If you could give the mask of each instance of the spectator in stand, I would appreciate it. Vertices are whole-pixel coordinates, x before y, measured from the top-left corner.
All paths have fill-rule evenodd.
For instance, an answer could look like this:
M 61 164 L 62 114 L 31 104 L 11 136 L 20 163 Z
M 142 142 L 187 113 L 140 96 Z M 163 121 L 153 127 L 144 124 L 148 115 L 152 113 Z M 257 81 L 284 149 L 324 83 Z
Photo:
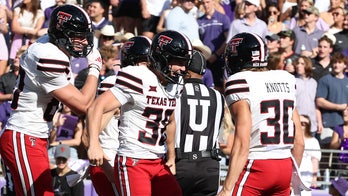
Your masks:
M 321 116 L 320 112 L 316 107 L 315 100 L 317 88 L 317 84 L 316 80 L 312 78 L 312 60 L 307 57 L 303 56 L 299 56 L 294 63 L 296 70 L 296 97 L 297 107 L 299 114 L 304 114 L 310 116 L 311 128 L 311 133 L 314 137 L 318 130 L 321 132 L 322 127 Z
M 297 14 L 293 17 L 291 19 L 289 28 L 292 29 L 293 29 L 297 26 L 303 26 L 305 23 L 305 15 L 304 10 L 313 6 L 313 0 L 300 0 L 299 5 L 300 6 Z M 325 22 L 321 17 L 319 17 L 316 23 L 316 27 L 321 30 L 326 32 L 330 27 L 330 25 Z
M 142 29 L 141 24 L 142 18 L 141 5 L 140 0 L 126 0 L 122 1 L 116 0 L 119 3 L 113 3 L 112 11 L 113 21 L 114 24 L 117 32 L 121 32 L 124 34 L 128 32 L 134 34 L 136 34 L 136 32 L 142 32 Z M 115 1 L 115 0 L 110 0 L 110 2 Z
M 291 19 L 297 12 L 298 8 L 298 4 L 297 0 L 279 0 L 278 2 L 278 6 L 281 12 L 279 21 L 280 21 L 286 25 L 288 28 Z
M 267 35 L 266 38 L 267 44 L 266 42 L 267 46 L 267 47 L 269 54 L 271 54 L 279 52 L 280 46 L 280 38 L 277 34 L 273 34 L 271 35 Z
M 12 21 L 11 29 L 14 35 L 11 45 L 10 55 L 10 59 L 14 59 L 17 52 L 20 47 L 24 45 L 28 45 L 30 41 L 36 39 L 38 31 L 40 30 L 44 22 L 44 16 L 43 12 L 40 8 L 40 0 L 23 0 L 23 3 L 18 7 L 14 9 L 14 15 Z
M 193 9 L 194 5 L 193 1 L 189 0 L 178 0 L 178 6 L 175 7 L 170 11 L 165 19 L 165 28 L 168 30 L 173 30 L 178 31 L 182 33 L 187 36 L 190 40 L 192 42 L 193 40 L 200 39 L 199 34 L 199 26 L 195 17 L 190 14 L 190 10 Z
M 279 33 L 278 34 L 280 38 L 280 52 L 282 53 L 284 61 L 283 62 L 283 69 L 288 71 L 289 73 L 293 73 L 295 72 L 295 68 L 293 63 L 298 57 L 298 56 L 293 49 L 294 49 L 294 45 L 296 41 L 296 37 L 295 33 L 291 30 L 285 30 L 287 31 L 282 31 Z
M 44 12 L 44 22 L 42 28 L 38 31 L 38 35 L 41 36 L 45 34 L 46 33 L 47 33 L 48 28 L 51 15 L 52 11 L 57 7 L 66 3 L 67 0 L 59 0 L 55 0 L 55 5 L 52 6 L 45 9 Z M 68 0 L 69 1 L 71 0 Z
M 178 1 L 176 0 L 172 0 L 171 5 L 171 7 L 169 9 L 163 10 L 158 23 L 156 28 L 156 32 L 159 33 L 164 31 L 168 29 L 165 28 L 165 20 L 171 10 L 178 5 Z
M 106 25 L 112 25 L 112 22 L 108 20 L 109 19 L 104 16 L 107 14 L 104 14 L 108 11 L 108 7 L 105 1 L 101 0 L 90 0 L 89 2 L 88 0 L 87 12 L 92 22 L 92 28 L 95 32 L 94 41 L 94 47 L 98 47 L 99 37 L 96 36 L 101 34 L 100 33 L 100 32 L 102 28 Z
M 343 119 L 343 123 L 334 127 L 334 131 L 333 132 L 330 144 L 330 149 L 340 150 L 344 151 L 348 150 L 348 107 L 345 108 L 342 113 Z M 348 163 L 348 154 L 343 152 L 338 155 L 338 157 L 337 161 L 341 163 Z M 342 165 L 344 166 L 339 166 L 335 168 L 340 169 L 346 170 L 347 169 L 346 165 Z
M 61 109 L 54 115 L 53 120 L 53 127 L 50 132 L 49 142 L 50 142 L 48 151 L 51 167 L 52 168 L 56 167 L 54 154 L 58 145 L 63 144 L 70 146 L 70 159 L 69 161 L 73 162 L 79 159 L 78 152 L 78 148 L 81 143 L 81 139 L 83 128 L 83 120 L 73 113 L 70 108 L 66 105 L 62 104 Z
M 347 16 L 347 10 L 341 7 L 338 7 L 334 9 L 332 13 L 333 17 L 333 19 L 334 23 L 332 24 L 330 28 L 327 32 L 327 33 L 334 34 L 339 32 L 343 30 L 343 25 L 345 17 L 346 14 Z
M 307 115 L 300 115 L 300 119 L 301 125 L 304 135 L 305 149 L 303 155 L 301 164 L 299 168 L 300 173 L 302 178 L 304 182 L 307 187 L 316 188 L 318 187 L 317 180 L 317 179 L 319 172 L 319 163 L 321 159 L 321 149 L 318 140 L 314 137 L 313 136 L 311 130 L 311 124 L 310 117 Z M 310 196 L 312 195 L 311 191 L 302 191 L 300 196 Z
M 313 7 L 307 8 L 304 12 L 305 16 L 304 19 L 305 23 L 302 27 L 297 26 L 293 29 L 294 33 L 295 33 L 296 37 L 295 49 L 294 50 L 296 54 L 300 54 L 309 57 L 315 57 L 315 51 L 317 50 L 318 44 L 318 40 L 323 36 L 324 32 L 316 27 L 316 23 L 319 17 L 319 13 L 318 9 L 312 6 Z
M 7 15 L 5 9 L 7 8 L 3 7 L 0 7 L 0 77 L 8 71 L 8 66 L 9 52 L 7 44 L 5 39 L 5 35 L 9 32 L 8 26 L 8 22 Z
M 149 37 L 147 38 L 152 39 L 156 32 L 157 25 L 159 21 L 162 11 L 170 8 L 171 6 L 171 1 L 169 0 L 141 0 L 141 8 L 142 20 L 141 24 L 142 26 L 142 30 L 141 34 L 144 36 Z M 181 18 L 176 18 L 174 19 L 178 20 Z M 177 29 L 170 29 L 173 30 L 179 30 Z
M 337 52 L 342 52 L 347 58 L 348 56 L 348 21 L 348 12 L 344 17 L 343 26 L 343 30 L 335 34 L 334 35 L 336 39 L 336 42 L 334 46 L 334 51 Z
M 333 41 L 329 38 L 326 36 L 324 36 L 318 40 L 318 51 L 316 57 L 312 60 L 313 62 L 313 78 L 318 82 L 319 79 L 324 76 L 328 74 L 332 71 L 331 56 L 331 55 L 333 51 Z
M 330 26 L 334 24 L 334 21 L 333 14 L 336 8 L 341 7 L 341 8 L 345 8 L 346 2 L 346 0 L 330 0 L 330 6 L 328 10 L 320 13 L 320 18 L 322 18 L 326 23 L 330 25 Z
M 257 17 L 256 12 L 259 10 L 260 6 L 260 0 L 245 0 L 243 1 L 244 5 L 244 17 L 240 19 L 236 19 L 231 23 L 226 41 L 226 43 L 236 34 L 244 32 L 254 33 L 258 35 L 263 39 L 265 40 L 265 36 L 269 33 L 268 32 L 267 24 L 263 21 Z
M 63 195 L 76 196 L 80 196 L 84 195 L 84 185 L 83 181 L 81 181 L 74 186 L 70 187 L 67 181 L 67 176 L 75 174 L 77 174 L 77 172 L 72 170 L 68 165 L 68 161 L 70 157 L 70 150 L 71 148 L 67 145 L 63 144 L 59 144 L 61 145 L 58 145 L 54 154 L 54 156 L 57 167 L 53 169 L 51 169 L 51 175 L 53 179 L 53 185 L 54 195 L 57 196 Z
M 328 148 L 330 143 L 333 131 L 335 126 L 343 124 L 342 112 L 347 108 L 348 94 L 348 78 L 345 76 L 344 71 L 348 63 L 348 59 L 344 55 L 340 53 L 335 53 L 332 58 L 332 69 L 331 74 L 328 74 L 319 79 L 318 84 L 316 96 L 316 103 L 321 111 L 322 116 L 323 130 L 320 135 L 320 143 L 323 148 Z
M 272 4 L 268 5 L 266 9 L 267 9 L 267 24 L 269 33 L 274 34 L 276 34 L 280 32 L 281 31 L 287 30 L 289 28 L 283 22 L 279 21 L 279 18 L 280 12 L 278 7 L 277 4 Z
M 229 30 L 230 22 L 229 17 L 215 10 L 214 4 L 215 0 L 202 0 L 201 2 L 204 9 L 205 14 L 197 19 L 199 26 L 199 34 L 200 38 L 204 44 L 210 48 L 213 54 L 207 59 L 207 67 L 212 71 L 214 80 L 214 88 L 221 92 L 225 91 L 224 90 L 224 83 L 225 79 L 224 72 L 224 61 L 222 55 L 225 49 L 227 40 L 227 34 Z
M 112 47 L 114 43 L 116 38 L 115 37 L 115 31 L 113 26 L 111 25 L 106 25 L 101 29 L 99 39 L 98 48 L 100 48 L 104 46 Z

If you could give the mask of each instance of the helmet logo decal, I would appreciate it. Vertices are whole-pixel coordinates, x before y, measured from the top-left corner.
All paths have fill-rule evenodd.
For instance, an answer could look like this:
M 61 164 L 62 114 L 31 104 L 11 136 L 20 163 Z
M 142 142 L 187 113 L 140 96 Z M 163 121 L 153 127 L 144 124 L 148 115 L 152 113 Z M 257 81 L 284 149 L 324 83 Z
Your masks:
M 134 45 L 134 41 L 127 41 L 124 43 L 124 47 L 127 49 L 130 49 L 132 45 L 133 46 Z
M 160 46 L 162 49 L 163 45 L 166 45 L 172 42 L 173 39 L 169 37 L 164 35 L 160 35 L 158 39 L 159 48 Z
M 233 39 L 232 39 L 230 43 L 231 47 L 231 52 L 232 56 L 234 53 L 235 55 L 239 52 L 236 50 L 237 45 L 238 47 L 241 42 L 242 44 L 243 38 L 235 38 Z
M 259 61 L 260 59 L 260 51 L 252 51 L 252 58 L 251 56 L 252 60 L 253 61 Z
M 60 10 L 57 14 L 57 29 L 61 29 L 59 28 L 66 22 L 71 19 L 72 15 L 61 11 Z

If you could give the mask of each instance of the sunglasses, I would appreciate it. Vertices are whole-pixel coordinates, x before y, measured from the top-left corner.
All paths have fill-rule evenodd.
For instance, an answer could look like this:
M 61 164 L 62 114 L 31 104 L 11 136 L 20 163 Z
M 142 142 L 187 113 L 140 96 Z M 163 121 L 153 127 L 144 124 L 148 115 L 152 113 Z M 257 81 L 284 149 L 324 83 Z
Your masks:
M 302 121 L 301 124 L 301 126 L 308 126 L 309 123 L 307 122 Z
M 268 11 L 269 15 L 275 15 L 279 13 L 276 11 L 269 11 L 269 13 Z
M 103 35 L 102 38 L 105 40 L 114 40 L 114 37 L 112 36 L 107 36 Z
M 336 12 L 332 13 L 333 16 L 337 16 L 342 15 L 340 13 Z

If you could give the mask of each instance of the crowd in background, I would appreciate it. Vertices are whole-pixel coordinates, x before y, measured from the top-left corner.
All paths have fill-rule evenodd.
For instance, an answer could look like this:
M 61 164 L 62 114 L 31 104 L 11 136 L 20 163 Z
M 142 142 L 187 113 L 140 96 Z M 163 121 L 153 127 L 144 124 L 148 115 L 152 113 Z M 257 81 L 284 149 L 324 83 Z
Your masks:
M 2 129 L 10 113 L 9 104 L 12 98 L 12 91 L 18 71 L 20 54 L 32 43 L 47 32 L 51 13 L 54 8 L 65 3 L 78 4 L 86 10 L 91 20 L 94 31 L 94 47 L 99 48 L 103 61 L 103 67 L 100 73 L 99 81 L 117 73 L 120 68 L 120 49 L 124 42 L 135 35 L 143 35 L 151 39 L 157 33 L 167 30 L 175 30 L 187 35 L 194 47 L 202 52 L 207 62 L 207 70 L 203 78 L 206 85 L 223 92 L 226 75 L 223 55 L 227 41 L 236 34 L 243 32 L 250 32 L 258 35 L 267 43 L 269 68 L 285 70 L 295 75 L 297 88 L 297 106 L 305 132 L 306 149 L 348 149 L 348 124 L 347 120 L 348 102 L 348 73 L 346 69 L 348 65 L 348 5 L 346 0 L 227 0 L 130 0 L 59 0 L 51 1 L 29 0 L 0 0 L 0 103 L 0 121 Z M 81 145 L 81 133 L 84 128 L 83 119 L 72 118 L 73 124 L 69 128 L 74 131 L 68 133 L 69 139 L 61 140 L 63 144 L 71 146 L 71 157 L 75 159 L 87 159 L 84 149 Z M 87 76 L 86 58 L 72 58 L 71 63 L 75 86 L 81 89 Z M 314 182 L 309 185 L 315 187 L 319 168 L 318 167 L 321 155 L 309 152 L 305 154 L 308 158 L 303 170 L 312 170 L 310 176 Z M 65 123 L 59 119 L 64 115 L 72 115 L 65 106 L 54 119 L 53 134 Z M 59 145 L 56 134 L 50 138 L 52 163 L 54 168 L 54 147 Z M 347 162 L 343 154 L 338 161 Z

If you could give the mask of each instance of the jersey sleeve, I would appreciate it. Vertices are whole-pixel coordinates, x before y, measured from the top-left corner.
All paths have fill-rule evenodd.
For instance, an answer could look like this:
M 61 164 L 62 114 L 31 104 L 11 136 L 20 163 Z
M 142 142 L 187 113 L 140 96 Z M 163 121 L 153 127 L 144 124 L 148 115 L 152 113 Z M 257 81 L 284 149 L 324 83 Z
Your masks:
M 131 101 L 135 94 L 143 94 L 143 80 L 137 76 L 136 76 L 132 73 L 136 73 L 140 71 L 135 69 L 140 68 L 138 67 L 130 66 L 125 68 L 117 74 L 115 86 L 109 90 L 111 90 L 111 91 L 122 105 L 123 105 L 128 102 Z
M 250 99 L 249 101 L 250 94 L 250 90 L 249 85 L 246 79 L 239 76 L 239 74 L 236 74 L 229 77 L 227 82 L 226 83 L 226 92 L 225 90 L 226 97 L 226 101 L 227 105 L 233 104 L 234 102 L 245 99 L 250 105 Z
M 32 58 L 26 58 L 25 55 L 22 56 L 21 63 L 25 63 L 29 66 L 36 65 L 36 70 L 32 73 L 35 73 L 35 79 L 42 87 L 47 94 L 57 89 L 64 87 L 69 84 L 69 80 L 71 79 L 71 74 L 70 63 L 68 57 L 60 50 L 52 44 L 48 43 L 41 43 L 43 44 L 38 44 L 32 47 L 26 55 L 32 55 Z

